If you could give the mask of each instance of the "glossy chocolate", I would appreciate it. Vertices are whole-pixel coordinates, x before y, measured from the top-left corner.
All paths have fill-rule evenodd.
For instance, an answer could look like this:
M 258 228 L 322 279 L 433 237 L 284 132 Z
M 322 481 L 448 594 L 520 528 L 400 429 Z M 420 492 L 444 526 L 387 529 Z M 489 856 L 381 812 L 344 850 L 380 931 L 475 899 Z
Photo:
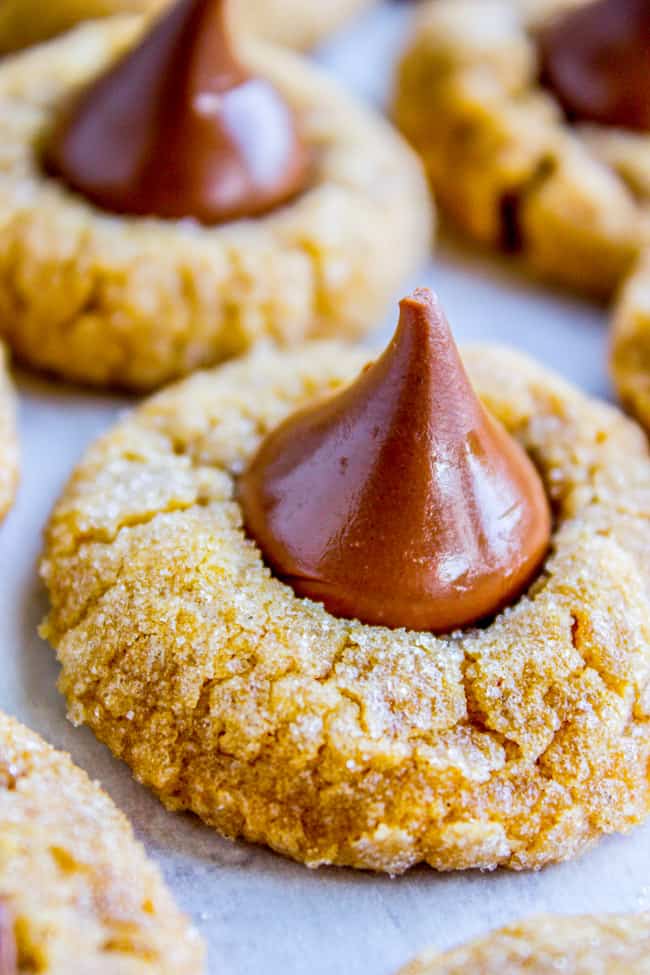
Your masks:
M 422 288 L 401 302 L 400 324 L 386 352 L 342 392 L 294 414 L 266 438 L 239 482 L 239 495 L 248 532 L 255 539 L 272 569 L 300 595 L 322 602 L 331 613 L 369 623 L 444 633 L 486 618 L 514 600 L 537 574 L 548 548 L 551 524 L 549 507 L 541 480 L 525 452 L 485 410 L 470 385 L 442 309 L 431 292 Z
M 559 17 L 540 34 L 539 46 L 542 81 L 556 96 L 570 120 L 590 122 L 642 131 L 650 131 L 650 0 L 594 0 L 587 4 L 570 11 Z
M 0 975 L 17 975 L 18 969 L 17 947 L 14 932 L 13 922 L 9 908 L 4 900 L 0 899 Z
M 95 204 L 114 213 L 195 219 L 207 225 L 259 215 L 285 203 L 305 188 L 308 177 L 309 154 L 300 134 L 297 119 L 276 88 L 268 81 L 250 75 L 237 60 L 230 46 L 226 22 L 225 0 L 180 0 L 137 46 L 84 91 L 60 119 L 51 136 L 45 155 L 46 169 Z

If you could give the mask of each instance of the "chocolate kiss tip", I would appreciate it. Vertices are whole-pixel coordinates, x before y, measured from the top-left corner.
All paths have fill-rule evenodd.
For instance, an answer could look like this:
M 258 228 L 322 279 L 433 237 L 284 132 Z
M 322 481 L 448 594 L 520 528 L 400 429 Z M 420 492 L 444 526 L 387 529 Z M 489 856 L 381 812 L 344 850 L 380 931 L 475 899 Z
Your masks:
M 173 219 L 193 218 L 207 225 L 260 215 L 286 202 L 304 189 L 309 175 L 309 154 L 301 136 L 296 116 L 272 83 L 250 75 L 234 57 L 225 21 L 225 0 L 179 0 L 132 50 L 82 92 L 55 127 L 45 153 L 46 170 L 103 209 L 117 213 Z
M 550 510 L 541 480 L 525 452 L 485 410 L 471 387 L 441 307 L 432 292 L 420 288 L 401 302 L 400 324 L 386 351 L 344 391 L 294 414 L 266 438 L 239 482 L 239 495 L 248 532 L 257 542 L 271 568 L 300 595 L 322 602 L 332 614 L 366 623 L 445 633 L 493 615 L 519 596 L 539 570 L 548 548 L 551 527 Z
M 425 308 L 433 308 L 437 309 L 439 306 L 439 300 L 437 294 L 430 289 L 425 287 L 419 287 L 405 297 L 400 302 L 400 307 L 409 306 L 415 306 Z
M 400 319 L 398 327 L 405 324 L 412 327 L 417 325 L 427 333 L 437 333 L 453 340 L 445 314 L 437 294 L 429 288 L 419 287 L 399 301 Z
M 399 303 L 400 311 L 411 310 L 416 312 L 421 316 L 426 316 L 430 324 L 436 324 L 440 318 L 444 319 L 444 313 L 438 295 L 431 289 L 424 287 L 420 287 L 415 289 L 408 295 L 403 298 Z

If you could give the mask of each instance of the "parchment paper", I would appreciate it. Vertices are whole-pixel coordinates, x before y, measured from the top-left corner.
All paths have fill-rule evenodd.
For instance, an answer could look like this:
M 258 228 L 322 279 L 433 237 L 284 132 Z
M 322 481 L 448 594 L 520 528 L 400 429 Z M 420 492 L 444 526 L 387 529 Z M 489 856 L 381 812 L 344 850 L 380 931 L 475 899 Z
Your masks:
M 419 868 L 398 879 L 333 869 L 312 872 L 260 848 L 226 842 L 192 817 L 169 815 L 87 729 L 75 729 L 66 722 L 64 705 L 55 688 L 57 668 L 52 651 L 35 633 L 47 606 L 34 572 L 41 534 L 50 509 L 79 455 L 131 402 L 108 395 L 95 395 L 19 374 L 20 420 L 23 448 L 23 478 L 17 505 L 0 532 L 0 707 L 19 717 L 56 745 L 70 751 L 77 762 L 102 784 L 134 823 L 137 832 L 161 866 L 179 902 L 193 917 L 209 945 L 209 975 L 303 975 L 332 975 L 389 975 L 415 952 L 432 942 L 444 947 L 526 914 L 543 910 L 574 912 L 650 908 L 650 827 L 641 827 L 627 837 L 608 839 L 578 861 L 531 874 L 502 872 L 441 875 Z M 606 310 L 533 284 L 510 266 L 446 241 L 433 264 L 409 284 L 430 284 L 439 290 L 458 339 L 492 339 L 521 346 L 596 395 L 610 396 L 606 370 Z M 390 64 L 400 44 L 411 8 L 397 4 L 377 8 L 318 54 L 319 60 L 366 98 L 381 100 L 387 89 Z M 395 311 L 372 341 L 379 345 L 387 339 Z

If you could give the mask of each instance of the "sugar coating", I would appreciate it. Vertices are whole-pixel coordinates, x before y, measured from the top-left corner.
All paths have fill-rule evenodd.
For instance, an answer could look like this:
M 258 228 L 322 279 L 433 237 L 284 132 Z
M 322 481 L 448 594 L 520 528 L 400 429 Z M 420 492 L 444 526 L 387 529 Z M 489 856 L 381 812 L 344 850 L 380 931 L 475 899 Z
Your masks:
M 313 184 L 293 202 L 263 217 L 206 228 L 194 222 L 107 215 L 41 172 L 39 150 L 62 102 L 133 43 L 144 24 L 141 18 L 117 17 L 84 25 L 56 40 L 4 61 L 0 67 L 0 333 L 23 361 L 74 380 L 142 389 L 242 352 L 263 337 L 288 345 L 311 335 L 353 337 L 373 326 L 402 280 L 429 251 L 432 211 L 419 161 L 386 121 L 355 101 L 309 63 L 287 52 L 243 37 L 238 45 L 243 62 L 275 83 L 302 117 L 306 141 L 314 150 Z
M 643 433 L 614 408 L 590 399 L 515 351 L 487 346 L 468 349 L 464 358 L 483 401 L 531 454 L 543 477 L 555 511 L 554 543 L 543 572 L 526 596 L 488 625 L 442 637 L 337 619 L 272 576 L 243 529 L 235 482 L 265 435 L 295 409 L 346 385 L 365 364 L 367 352 L 318 342 L 290 353 L 260 348 L 248 358 L 190 378 L 150 399 L 92 447 L 73 475 L 48 525 L 41 571 L 52 605 L 42 632 L 57 649 L 71 721 L 88 725 L 170 809 L 190 809 L 229 837 L 246 837 L 313 866 L 331 863 L 399 873 L 421 860 L 440 870 L 503 865 L 520 870 L 575 856 L 603 834 L 627 830 L 648 815 L 650 739 L 650 460 Z
M 134 838 L 130 825 L 105 793 L 63 753 L 54 750 L 35 734 L 0 712 L 0 901 L 17 943 L 19 972 L 52 975 L 197 975 L 203 971 L 203 949 L 197 934 L 176 908 L 158 872 Z
M 650 972 L 650 913 L 634 915 L 607 915 L 574 917 L 540 916 L 503 928 L 460 948 L 441 954 L 432 949 L 402 969 L 400 975 L 526 975 L 646 975 Z
M 612 376 L 623 405 L 650 432 L 650 250 L 645 251 L 623 288 L 614 311 L 611 339 L 611 351 L 610 364 Z
M 538 63 L 534 31 L 563 9 L 577 6 L 582 0 L 441 0 L 424 4 L 397 74 L 394 110 L 398 125 L 421 155 L 431 184 L 443 206 L 466 234 L 486 244 L 518 253 L 532 270 L 545 277 L 597 296 L 609 296 L 630 268 L 650 230 L 650 136 L 599 125 L 567 124 L 557 100 L 538 84 Z
M 17 485 L 19 471 L 18 446 L 16 428 L 15 399 L 7 369 L 7 360 L 4 348 L 0 342 L 0 519 L 6 514 L 13 501 Z
M 6 53 L 36 43 L 70 28 L 83 20 L 122 13 L 138 12 L 158 14 L 168 4 L 168 0 L 49 0 L 45 6 L 42 0 L 3 0 L 0 10 L 0 53 Z M 305 3 L 300 0 L 238 0 L 232 7 L 232 15 L 236 17 L 238 25 L 276 43 L 297 48 L 309 47 L 325 37 L 351 17 L 372 4 L 375 0 L 329 0 L 325 3 Z

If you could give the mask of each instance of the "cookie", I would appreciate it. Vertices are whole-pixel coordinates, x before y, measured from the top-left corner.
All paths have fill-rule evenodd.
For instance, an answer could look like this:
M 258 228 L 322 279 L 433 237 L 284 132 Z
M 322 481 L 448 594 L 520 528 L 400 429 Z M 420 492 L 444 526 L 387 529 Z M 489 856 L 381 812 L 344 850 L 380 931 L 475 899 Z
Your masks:
M 611 341 L 611 353 L 610 366 L 613 380 L 623 405 L 650 432 L 650 252 L 645 252 L 634 272 L 626 282 L 615 308 Z
M 112 18 L 110 22 L 95 22 L 5 62 L 0 69 L 0 332 L 21 361 L 75 381 L 145 390 L 190 370 L 243 352 L 262 338 L 287 345 L 307 336 L 357 336 L 373 326 L 402 278 L 416 267 L 430 245 L 431 217 L 427 188 L 416 157 L 386 122 L 355 102 L 313 66 L 284 51 L 249 40 L 239 46 L 242 61 L 271 81 L 300 115 L 306 143 L 315 156 L 312 182 L 297 198 L 263 216 L 208 226 L 189 220 L 121 216 L 104 212 L 54 178 L 45 176 L 39 160 L 41 145 L 59 108 L 69 95 L 133 44 L 143 28 L 140 20 Z
M 108 975 L 178 975 L 203 972 L 203 949 L 196 933 L 176 908 L 158 872 L 134 838 L 130 825 L 104 792 L 63 753 L 56 751 L 35 734 L 0 712 L 0 945 L 7 975 L 37 971 L 49 975 L 83 975 L 91 971 Z
M 610 915 L 575 917 L 539 916 L 498 930 L 465 946 L 441 954 L 433 950 L 425 953 L 401 970 L 401 975 L 465 975 L 469 971 L 486 975 L 551 975 L 559 971 L 567 975 L 645 975 L 650 972 L 650 913 L 634 915 Z
M 646 570 L 650 553 L 650 458 L 643 433 L 616 409 L 587 397 L 541 366 L 511 350 L 488 346 L 466 349 L 465 362 L 480 398 L 536 463 L 554 510 L 552 546 L 539 577 L 515 603 L 486 624 L 442 636 L 339 619 L 274 576 L 243 529 L 237 482 L 265 436 L 295 410 L 347 385 L 360 372 L 368 354 L 334 343 L 317 343 L 292 351 L 258 350 L 242 360 L 193 377 L 151 398 L 93 446 L 74 473 L 49 522 L 41 571 L 52 605 L 41 632 L 56 648 L 62 667 L 60 683 L 73 723 L 86 724 L 173 810 L 190 809 L 224 834 L 262 843 L 309 865 L 336 864 L 399 873 L 421 860 L 440 870 L 479 867 L 534 868 L 578 854 L 604 834 L 628 830 L 649 813 L 650 592 Z
M 6 356 L 3 348 L 0 343 L 0 519 L 4 516 L 13 502 L 18 479 L 18 452 L 14 396 L 6 366 Z
M 167 0 L 51 0 L 45 5 L 38 0 L 7 0 L 0 9 L 0 55 L 5 55 L 44 41 L 70 29 L 82 21 L 105 17 L 116 14 L 133 13 L 157 13 L 164 5 Z
M 253 31 L 262 36 L 278 43 L 301 49 L 307 48 L 324 39 L 342 26 L 354 16 L 371 7 L 377 0 L 330 0 L 326 3 L 310 4 L 301 3 L 300 0 L 267 0 L 261 5 L 258 0 L 246 0 L 241 5 L 241 17 L 244 28 Z
M 568 121 L 555 95 L 539 81 L 540 64 L 536 37 L 560 12 L 581 6 L 581 0 L 443 0 L 426 4 L 418 16 L 416 29 L 398 70 L 394 107 L 396 121 L 422 158 L 431 184 L 451 220 L 468 236 L 495 249 L 515 255 L 540 276 L 598 297 L 609 297 L 631 267 L 647 234 L 650 197 L 650 134 L 621 127 Z
M 40 0 L 4 0 L 0 12 L 0 54 L 5 54 L 45 40 L 71 28 L 81 21 L 123 13 L 157 13 L 167 5 L 168 0 L 49 0 L 45 7 Z M 239 0 L 234 6 L 234 13 L 240 20 L 242 27 L 279 44 L 297 48 L 306 48 L 325 38 L 349 19 L 371 4 L 374 0 L 329 0 L 324 4 L 307 4 L 291 0 Z

